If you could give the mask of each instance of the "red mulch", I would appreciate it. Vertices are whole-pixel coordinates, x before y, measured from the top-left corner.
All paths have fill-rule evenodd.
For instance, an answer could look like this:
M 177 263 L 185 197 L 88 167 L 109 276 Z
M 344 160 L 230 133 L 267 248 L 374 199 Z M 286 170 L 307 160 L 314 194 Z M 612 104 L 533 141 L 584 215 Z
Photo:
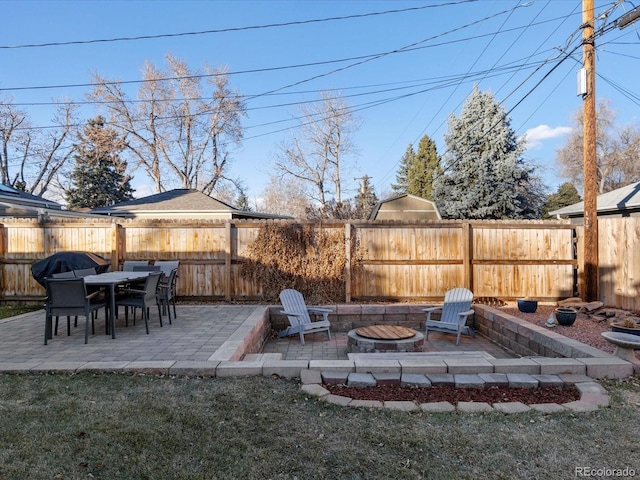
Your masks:
M 577 389 L 572 385 L 561 387 L 542 387 L 534 389 L 524 388 L 495 387 L 477 388 L 457 388 L 453 386 L 434 386 L 426 388 L 416 387 L 397 387 L 387 385 L 363 388 L 349 387 L 342 385 L 325 385 L 323 386 L 333 394 L 360 400 L 397 401 L 413 401 L 419 403 L 427 403 L 443 401 L 447 401 L 455 405 L 458 402 L 485 402 L 489 403 L 520 402 L 525 404 L 556 403 L 561 404 L 579 400 L 580 395 Z

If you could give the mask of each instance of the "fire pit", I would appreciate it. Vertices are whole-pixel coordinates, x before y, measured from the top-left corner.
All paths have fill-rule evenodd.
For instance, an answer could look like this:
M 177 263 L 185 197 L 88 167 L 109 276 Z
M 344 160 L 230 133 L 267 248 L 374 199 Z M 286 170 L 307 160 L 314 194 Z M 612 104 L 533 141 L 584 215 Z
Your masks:
M 402 352 L 412 352 L 421 351 L 424 344 L 424 334 L 416 331 L 410 328 L 392 325 L 374 325 L 351 330 L 347 335 L 347 348 L 349 352 L 356 353 Z

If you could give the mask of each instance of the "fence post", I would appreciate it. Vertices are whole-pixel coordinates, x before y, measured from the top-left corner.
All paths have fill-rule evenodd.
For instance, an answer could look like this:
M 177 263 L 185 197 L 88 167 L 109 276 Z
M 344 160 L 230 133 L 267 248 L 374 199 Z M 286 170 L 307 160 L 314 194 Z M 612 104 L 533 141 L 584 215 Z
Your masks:
M 0 224 L 0 259 L 4 259 L 6 251 L 6 245 L 5 240 L 6 230 L 4 224 Z M 4 262 L 0 262 L 0 294 L 3 298 L 5 295 L 5 287 L 3 282 L 5 266 Z
M 352 225 L 349 223 L 345 223 L 345 265 L 344 269 L 345 287 L 345 299 L 346 303 L 350 303 L 352 294 L 351 287 L 351 257 L 352 253 L 351 251 L 352 241 L 351 243 Z
M 473 231 L 469 221 L 465 221 L 462 223 L 463 259 L 463 280 L 465 283 L 464 287 L 472 291 L 473 291 L 473 238 L 472 240 Z
M 232 281 L 231 262 L 232 244 L 232 225 L 230 220 L 225 225 L 226 240 L 225 245 L 225 272 L 224 276 L 225 278 L 224 293 L 226 301 L 230 301 L 232 293 L 231 289 Z

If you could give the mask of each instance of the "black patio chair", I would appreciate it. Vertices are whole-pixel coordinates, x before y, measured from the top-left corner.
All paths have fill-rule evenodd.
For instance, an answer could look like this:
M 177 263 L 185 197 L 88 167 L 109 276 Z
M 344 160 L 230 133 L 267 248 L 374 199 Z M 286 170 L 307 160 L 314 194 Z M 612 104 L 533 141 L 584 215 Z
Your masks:
M 62 316 L 67 316 L 67 335 L 71 336 L 70 321 L 70 316 L 85 316 L 85 344 L 88 344 L 88 332 L 89 320 L 91 317 L 92 331 L 95 335 L 95 327 L 93 313 L 105 307 L 105 319 L 106 317 L 106 304 L 103 302 L 91 302 L 98 295 L 98 291 L 88 295 L 83 278 L 49 278 L 46 283 L 47 298 L 46 301 L 46 308 L 45 335 L 44 344 L 47 345 L 48 339 L 52 338 L 51 332 L 52 328 L 52 317 L 56 315 L 56 334 L 57 332 L 57 317 Z
M 143 313 L 143 318 L 145 322 L 146 333 L 149 334 L 148 322 L 149 312 L 150 306 L 157 305 L 160 323 L 162 328 L 162 316 L 157 293 L 158 285 L 163 272 L 153 272 L 148 275 L 144 284 L 143 289 L 125 288 L 121 292 L 124 296 L 116 299 L 116 311 L 121 306 L 137 308 L 141 308 Z M 127 326 L 128 324 L 128 308 L 125 308 L 125 320 Z
M 171 306 L 173 306 L 173 317 L 177 318 L 176 309 L 175 296 L 177 273 L 177 269 L 175 269 L 170 272 L 168 277 L 159 283 L 158 294 L 158 299 L 164 313 L 165 309 L 169 319 L 169 323 L 172 324 L 171 310 Z

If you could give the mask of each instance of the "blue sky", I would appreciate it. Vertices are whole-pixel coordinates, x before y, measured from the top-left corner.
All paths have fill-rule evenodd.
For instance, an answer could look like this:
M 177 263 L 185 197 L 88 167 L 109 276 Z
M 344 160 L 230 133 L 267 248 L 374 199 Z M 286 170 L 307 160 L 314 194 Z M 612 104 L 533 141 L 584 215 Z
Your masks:
M 551 191 L 564 181 L 555 162 L 555 150 L 563 144 L 572 114 L 583 102 L 576 94 L 576 74 L 583 56 L 580 44 L 581 0 L 523 1 L 499 0 L 463 1 L 119 1 L 2 1 L 3 34 L 0 40 L 0 94 L 11 95 L 17 103 L 45 102 L 65 97 L 82 101 L 89 87 L 55 87 L 89 83 L 93 70 L 111 79 L 140 80 L 140 68 L 147 59 L 162 67 L 166 53 L 185 60 L 190 68 L 228 66 L 231 87 L 248 96 L 279 90 L 248 102 L 244 144 L 234 152 L 230 175 L 244 180 L 250 198 L 259 197 L 269 178 L 270 167 L 278 145 L 290 134 L 296 109 L 285 104 L 315 100 L 321 91 L 339 90 L 363 123 L 353 141 L 359 151 L 353 168 L 345 174 L 350 194 L 355 194 L 356 178 L 368 174 L 379 195 L 389 193 L 401 158 L 409 144 L 416 144 L 425 133 L 435 140 L 441 154 L 445 149 L 443 138 L 451 112 L 457 115 L 475 83 L 482 91 L 490 90 L 509 113 L 517 135 L 528 134 L 527 162 L 537 165 Z M 640 22 L 623 30 L 605 27 L 633 7 L 629 2 L 610 10 L 614 2 L 596 0 L 596 15 L 602 14 L 603 34 L 596 40 L 598 77 L 596 90 L 598 99 L 609 99 L 620 124 L 640 122 L 638 79 L 640 75 Z M 227 29 L 223 32 L 161 38 L 24 48 L 4 48 L 24 45 L 198 32 Z M 49 125 L 53 107 L 24 105 L 35 125 Z M 133 181 L 139 195 L 151 193 L 148 179 L 141 174 Z M 360 17 L 307 22 L 356 15 Z

